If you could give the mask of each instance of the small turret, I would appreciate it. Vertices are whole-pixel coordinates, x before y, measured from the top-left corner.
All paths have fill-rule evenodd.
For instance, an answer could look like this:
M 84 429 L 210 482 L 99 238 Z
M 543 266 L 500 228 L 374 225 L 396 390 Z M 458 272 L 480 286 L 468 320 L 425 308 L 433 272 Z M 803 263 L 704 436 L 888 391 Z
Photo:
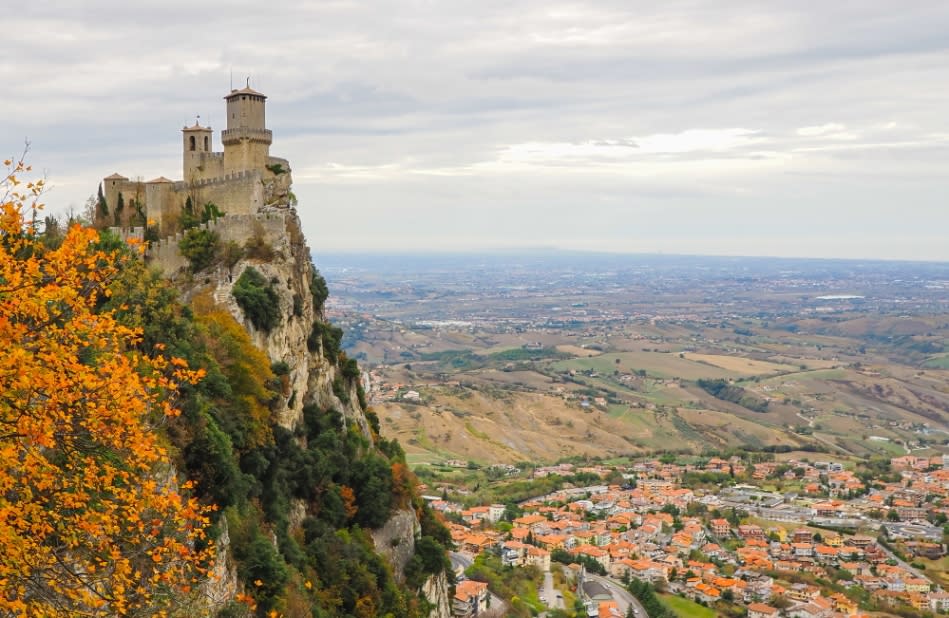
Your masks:
M 183 127 L 182 131 L 183 139 L 183 178 L 187 183 L 200 176 L 206 159 L 211 154 L 212 131 L 211 127 L 204 127 L 196 120 L 195 125 L 188 127 Z

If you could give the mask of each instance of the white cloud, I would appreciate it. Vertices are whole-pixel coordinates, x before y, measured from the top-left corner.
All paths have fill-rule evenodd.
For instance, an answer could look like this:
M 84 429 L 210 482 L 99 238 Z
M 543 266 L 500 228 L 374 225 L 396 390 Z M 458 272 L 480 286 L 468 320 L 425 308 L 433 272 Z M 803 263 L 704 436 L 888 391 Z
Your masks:
M 796 134 L 803 137 L 813 137 L 824 136 L 830 134 L 836 134 L 844 131 L 846 127 L 842 124 L 836 123 L 828 123 L 823 125 L 798 128 Z

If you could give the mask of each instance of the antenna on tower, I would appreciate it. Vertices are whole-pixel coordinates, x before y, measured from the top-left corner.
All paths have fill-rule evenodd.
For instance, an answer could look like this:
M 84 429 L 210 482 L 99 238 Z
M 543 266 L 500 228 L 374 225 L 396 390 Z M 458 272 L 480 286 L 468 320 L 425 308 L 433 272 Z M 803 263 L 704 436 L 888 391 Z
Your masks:
M 230 90 L 233 91 L 233 69 L 231 66 L 230 71 Z
M 250 88 L 249 83 L 250 77 L 249 74 L 246 78 L 246 86 L 248 89 Z

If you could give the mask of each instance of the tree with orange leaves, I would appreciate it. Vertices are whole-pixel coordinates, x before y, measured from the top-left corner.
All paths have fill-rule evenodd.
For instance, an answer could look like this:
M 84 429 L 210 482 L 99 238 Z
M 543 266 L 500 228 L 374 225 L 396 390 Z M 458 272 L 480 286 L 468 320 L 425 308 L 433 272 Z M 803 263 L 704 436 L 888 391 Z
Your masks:
M 135 259 L 122 250 L 106 251 L 95 231 L 74 225 L 57 248 L 43 244 L 33 223 L 44 182 L 20 180 L 30 169 L 21 161 L 5 161 L 6 172 L 0 182 L 0 616 L 163 616 L 203 578 L 210 546 L 205 536 L 206 512 L 185 495 L 187 484 L 178 485 L 167 451 L 155 428 L 175 412 L 171 399 L 177 384 L 200 378 L 181 361 L 135 351 L 138 331 L 121 326 L 109 312 L 95 312 L 95 307 L 124 260 Z

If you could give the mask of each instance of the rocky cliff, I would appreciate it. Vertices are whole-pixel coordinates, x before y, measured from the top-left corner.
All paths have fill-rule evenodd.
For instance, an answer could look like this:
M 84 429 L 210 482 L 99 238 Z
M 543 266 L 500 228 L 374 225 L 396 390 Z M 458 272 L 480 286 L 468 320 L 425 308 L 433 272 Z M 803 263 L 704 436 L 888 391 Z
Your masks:
M 369 456 L 379 440 L 366 413 L 358 368 L 338 350 L 338 336 L 324 318 L 325 283 L 313 266 L 295 209 L 283 203 L 250 215 L 225 216 L 203 225 L 222 257 L 211 266 L 197 271 L 189 270 L 182 259 L 157 259 L 157 265 L 176 282 L 185 299 L 200 310 L 226 310 L 248 333 L 255 347 L 266 354 L 280 382 L 278 400 L 271 405 L 275 425 L 287 431 L 301 448 L 320 435 L 306 421 L 307 410 L 330 410 L 340 413 L 339 432 L 356 431 L 365 446 L 356 448 L 355 457 Z M 275 547 L 291 565 L 298 544 L 305 542 L 316 519 L 325 516 L 329 498 L 334 507 L 342 496 L 342 509 L 351 517 L 360 507 L 360 487 L 354 487 L 356 498 L 354 506 L 342 481 L 336 491 L 326 492 L 324 487 L 309 499 L 293 498 L 283 525 L 285 534 L 269 533 Z M 376 551 L 387 559 L 396 581 L 405 585 L 404 570 L 414 554 L 421 527 L 414 508 L 393 509 L 389 518 L 370 533 Z M 277 318 L 262 327 L 234 293 L 246 272 L 255 271 L 270 291 Z M 226 528 L 218 543 L 223 553 L 218 565 L 219 581 L 208 592 L 220 609 L 220 600 L 232 598 L 239 589 L 248 587 L 249 581 L 236 581 Z M 451 615 L 449 583 L 444 573 L 429 576 L 418 591 L 428 599 L 433 617 L 446 618 Z M 179 250 L 165 242 L 163 252 Z M 306 486 L 295 493 L 309 496 Z M 296 567 L 305 578 L 306 567 Z

